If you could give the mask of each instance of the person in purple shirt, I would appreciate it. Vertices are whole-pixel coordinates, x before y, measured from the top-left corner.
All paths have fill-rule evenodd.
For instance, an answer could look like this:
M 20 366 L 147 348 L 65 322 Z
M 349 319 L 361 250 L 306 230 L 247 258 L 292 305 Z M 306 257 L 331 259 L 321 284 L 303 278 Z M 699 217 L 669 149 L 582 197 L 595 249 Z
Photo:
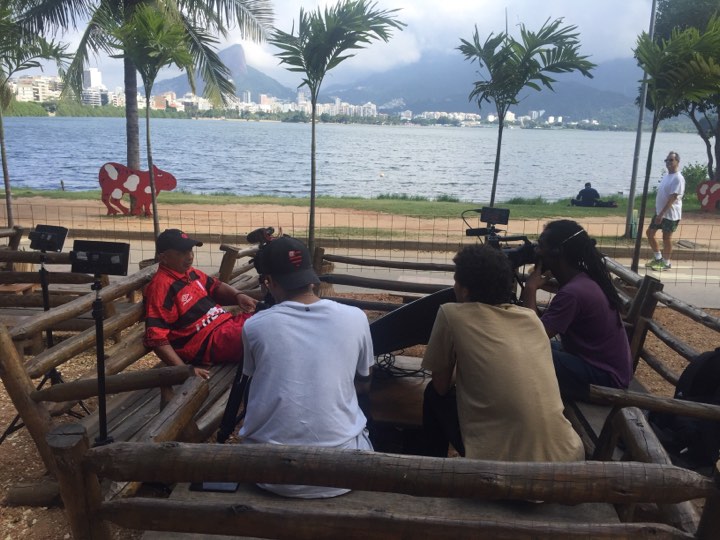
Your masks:
M 620 315 L 621 301 L 603 261 L 603 257 L 595 246 L 595 242 L 579 224 L 570 220 L 557 220 L 547 224 L 538 241 L 537 253 L 538 262 L 526 282 L 521 298 L 525 306 L 537 312 L 536 295 L 538 288 L 557 293 L 540 318 L 550 339 L 560 335 L 560 342 L 552 340 L 552 354 L 561 394 L 574 399 L 582 399 L 587 396 L 589 384 L 618 388 L 627 388 L 634 372 L 627 335 Z M 554 277 L 559 285 L 556 291 L 552 291 L 549 281 Z

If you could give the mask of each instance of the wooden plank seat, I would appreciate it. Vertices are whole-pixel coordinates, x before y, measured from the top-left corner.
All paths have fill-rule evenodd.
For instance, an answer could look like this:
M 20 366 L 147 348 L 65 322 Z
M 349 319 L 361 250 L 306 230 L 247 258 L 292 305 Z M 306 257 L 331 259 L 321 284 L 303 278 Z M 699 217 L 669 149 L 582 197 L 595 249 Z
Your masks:
M 236 492 L 228 493 L 193 491 L 186 482 L 175 486 L 170 496 L 170 502 L 191 504 L 196 513 L 199 509 L 196 505 L 207 505 L 216 511 L 241 505 L 261 514 L 267 515 L 284 513 L 293 505 L 296 511 L 309 516 L 328 515 L 328 527 L 339 528 L 338 520 L 329 516 L 358 516 L 387 515 L 394 520 L 413 521 L 432 520 L 432 516 L 440 516 L 451 527 L 450 522 L 471 523 L 479 529 L 485 524 L 488 536 L 492 526 L 500 528 L 502 524 L 511 524 L 518 529 L 542 522 L 551 523 L 560 530 L 582 521 L 589 523 L 620 524 L 617 514 L 609 504 L 587 503 L 570 506 L 555 504 L 537 504 L 522 501 L 510 502 L 499 502 L 470 499 L 413 496 L 404 494 L 363 491 L 354 491 L 342 496 L 329 499 L 297 500 L 292 504 L 287 499 L 263 490 L 252 484 L 240 484 Z M 240 538 L 237 536 L 214 536 L 188 533 L 149 531 L 143 535 L 143 540 L 202 540 Z M 369 537 L 374 536 L 372 531 L 366 529 L 361 532 Z M 338 537 L 347 538 L 346 533 L 338 531 Z M 386 537 L 377 530 L 374 535 Z M 446 529 L 446 537 L 450 537 L 450 531 Z M 272 533 L 272 527 L 267 532 Z
M 0 294 L 23 295 L 31 293 L 35 290 L 35 285 L 31 283 L 14 283 L 10 284 L 0 284 Z

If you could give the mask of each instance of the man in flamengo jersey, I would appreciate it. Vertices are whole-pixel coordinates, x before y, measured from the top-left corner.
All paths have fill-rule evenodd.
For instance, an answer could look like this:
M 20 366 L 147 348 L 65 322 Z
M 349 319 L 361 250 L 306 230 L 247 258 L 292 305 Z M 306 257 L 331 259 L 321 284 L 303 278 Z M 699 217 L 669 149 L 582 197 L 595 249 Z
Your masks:
M 159 268 L 145 290 L 146 326 L 144 344 L 153 350 L 162 361 L 170 366 L 188 364 L 193 365 L 195 374 L 204 378 L 209 378 L 209 367 L 213 364 L 233 362 L 240 363 L 243 358 L 242 329 L 245 322 L 254 311 L 257 301 L 229 285 L 209 276 L 192 266 L 194 258 L 193 247 L 204 245 L 178 229 L 167 229 L 156 239 L 156 250 Z M 221 306 L 236 304 L 243 311 L 235 316 L 228 312 Z

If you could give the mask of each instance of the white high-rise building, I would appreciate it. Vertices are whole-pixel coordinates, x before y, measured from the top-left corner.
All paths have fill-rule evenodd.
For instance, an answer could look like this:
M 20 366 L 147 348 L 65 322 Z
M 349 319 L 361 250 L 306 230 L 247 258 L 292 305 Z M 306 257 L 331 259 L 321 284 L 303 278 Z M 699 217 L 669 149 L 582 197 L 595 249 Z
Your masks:
M 83 89 L 94 88 L 102 88 L 102 75 L 100 71 L 96 68 L 89 68 L 83 71 Z

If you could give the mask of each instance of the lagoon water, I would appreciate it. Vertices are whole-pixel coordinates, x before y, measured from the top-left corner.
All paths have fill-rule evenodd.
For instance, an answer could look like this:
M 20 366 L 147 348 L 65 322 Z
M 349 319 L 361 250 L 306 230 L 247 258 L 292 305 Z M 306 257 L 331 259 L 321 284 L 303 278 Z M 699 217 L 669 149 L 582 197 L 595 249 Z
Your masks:
M 375 197 L 382 194 L 399 193 L 434 198 L 443 194 L 465 201 L 489 201 L 498 131 L 492 128 L 415 127 L 318 124 L 317 129 L 318 195 Z M 310 125 L 271 122 L 153 119 L 150 123 L 154 164 L 176 175 L 179 189 L 195 193 L 266 194 L 284 196 L 308 196 L 310 179 Z M 553 200 L 575 196 L 588 180 L 606 197 L 629 191 L 635 136 L 629 132 L 596 132 L 576 130 L 536 130 L 515 128 L 504 132 L 497 200 L 539 196 Z M 122 118 L 5 118 L 5 133 L 12 186 L 59 190 L 61 179 L 68 190 L 98 189 L 97 172 L 106 161 L 125 162 L 125 124 Z M 695 134 L 659 133 L 656 142 L 650 186 L 656 185 L 664 171 L 663 158 L 670 149 L 680 152 L 683 164 L 705 162 L 705 148 L 700 138 Z M 638 191 L 643 181 L 650 134 L 644 134 L 638 177 Z M 141 131 L 141 148 L 143 164 L 145 134 Z

